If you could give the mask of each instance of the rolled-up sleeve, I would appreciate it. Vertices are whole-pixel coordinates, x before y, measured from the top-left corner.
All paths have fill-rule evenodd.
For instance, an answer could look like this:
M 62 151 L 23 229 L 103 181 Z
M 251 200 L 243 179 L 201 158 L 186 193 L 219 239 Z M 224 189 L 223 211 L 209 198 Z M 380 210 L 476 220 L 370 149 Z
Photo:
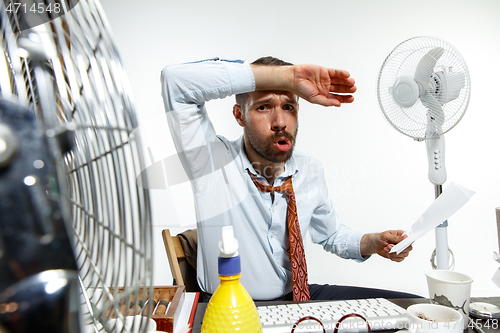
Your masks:
M 166 112 L 182 108 L 189 104 L 193 104 L 201 106 L 207 101 L 217 99 L 224 98 L 231 95 L 253 91 L 255 90 L 255 83 L 253 74 L 249 64 L 243 60 L 229 60 L 215 58 L 206 60 L 192 62 L 174 63 L 166 66 L 161 72 L 162 94 L 164 101 Z

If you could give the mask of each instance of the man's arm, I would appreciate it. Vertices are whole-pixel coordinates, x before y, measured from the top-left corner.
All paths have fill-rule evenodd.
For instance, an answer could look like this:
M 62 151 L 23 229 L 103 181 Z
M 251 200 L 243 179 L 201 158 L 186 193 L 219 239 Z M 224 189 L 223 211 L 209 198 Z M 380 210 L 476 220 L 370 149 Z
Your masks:
M 307 64 L 290 66 L 276 66 L 250 65 L 251 73 L 247 72 L 248 68 L 243 61 L 219 61 L 211 60 L 180 64 L 174 64 L 166 67 L 162 72 L 162 87 L 166 110 L 169 111 L 187 104 L 202 104 L 210 99 L 223 98 L 230 95 L 255 90 L 282 90 L 289 91 L 312 103 L 328 106 L 339 106 L 343 103 L 351 103 L 354 99 L 352 95 L 356 90 L 355 82 L 348 71 Z
M 204 193 L 219 177 L 218 170 L 232 160 L 233 156 L 226 151 L 225 144 L 220 142 L 224 139 L 218 136 L 209 118 L 205 103 L 210 100 L 226 97 L 230 95 L 255 90 L 255 85 L 252 72 L 248 63 L 241 61 L 235 61 L 212 59 L 207 60 L 183 63 L 175 63 L 167 66 L 161 71 L 162 94 L 168 123 L 179 158 L 188 177 L 192 182 L 193 188 L 196 193 Z M 223 154 L 215 154 L 214 151 L 223 151 Z M 212 173 L 213 177 L 202 177 Z
M 394 245 L 398 243 L 402 240 L 408 236 L 402 236 L 404 232 L 403 230 L 391 230 L 386 232 L 367 234 L 363 235 L 360 244 L 360 250 L 362 255 L 366 256 L 377 253 L 381 256 L 389 259 L 393 261 L 400 262 L 404 260 L 409 254 L 412 249 L 411 245 L 399 254 L 395 253 L 389 253 L 391 249 Z
M 282 66 L 274 66 L 250 65 L 254 75 L 256 90 L 282 90 L 289 91 L 306 100 L 312 103 L 319 104 L 325 106 L 335 106 L 339 107 L 343 103 L 351 103 L 354 99 L 352 95 L 356 90 L 355 81 L 346 70 L 333 69 L 315 65 L 305 64 L 306 65 Z
M 231 95 L 255 90 L 255 85 L 252 71 L 247 63 L 242 60 L 221 60 L 215 58 L 199 61 L 180 63 L 174 63 L 167 66 L 161 71 L 162 96 L 164 100 L 165 108 L 167 112 L 191 106 L 196 106 L 199 110 L 209 100 L 224 98 Z

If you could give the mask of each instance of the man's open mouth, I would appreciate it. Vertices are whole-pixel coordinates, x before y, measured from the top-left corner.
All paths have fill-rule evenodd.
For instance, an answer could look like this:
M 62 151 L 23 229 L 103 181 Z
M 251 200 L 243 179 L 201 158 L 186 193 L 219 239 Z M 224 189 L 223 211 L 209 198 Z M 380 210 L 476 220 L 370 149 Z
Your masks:
M 290 149 L 291 147 L 291 141 L 286 138 L 280 138 L 274 142 L 275 147 L 282 151 L 286 151 Z

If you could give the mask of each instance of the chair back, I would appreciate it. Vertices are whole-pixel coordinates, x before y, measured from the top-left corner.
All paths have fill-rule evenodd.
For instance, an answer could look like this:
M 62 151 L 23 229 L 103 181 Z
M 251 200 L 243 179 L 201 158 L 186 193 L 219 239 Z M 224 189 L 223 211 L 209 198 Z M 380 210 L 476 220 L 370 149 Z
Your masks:
M 192 229 L 188 230 L 175 236 L 172 236 L 169 229 L 162 229 L 162 235 L 172 275 L 174 285 L 184 285 L 187 292 L 202 292 L 197 282 L 196 262 L 197 248 L 197 229 Z

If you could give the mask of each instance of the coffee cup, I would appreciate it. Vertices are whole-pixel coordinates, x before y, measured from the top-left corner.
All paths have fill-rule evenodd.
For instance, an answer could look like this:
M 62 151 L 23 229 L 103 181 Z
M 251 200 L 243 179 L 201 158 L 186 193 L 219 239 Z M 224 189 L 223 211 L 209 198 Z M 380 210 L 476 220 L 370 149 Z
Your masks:
M 462 314 L 464 325 L 464 329 L 468 328 L 469 316 L 469 310 L 471 287 L 472 279 L 468 276 L 462 273 L 445 270 L 434 270 L 424 273 L 426 274 L 430 298 L 431 303 L 445 306 L 456 310 Z
M 463 333 L 463 317 L 458 311 L 444 306 L 426 303 L 424 304 L 416 304 L 409 306 L 407 310 L 408 326 L 408 331 L 411 333 Z

